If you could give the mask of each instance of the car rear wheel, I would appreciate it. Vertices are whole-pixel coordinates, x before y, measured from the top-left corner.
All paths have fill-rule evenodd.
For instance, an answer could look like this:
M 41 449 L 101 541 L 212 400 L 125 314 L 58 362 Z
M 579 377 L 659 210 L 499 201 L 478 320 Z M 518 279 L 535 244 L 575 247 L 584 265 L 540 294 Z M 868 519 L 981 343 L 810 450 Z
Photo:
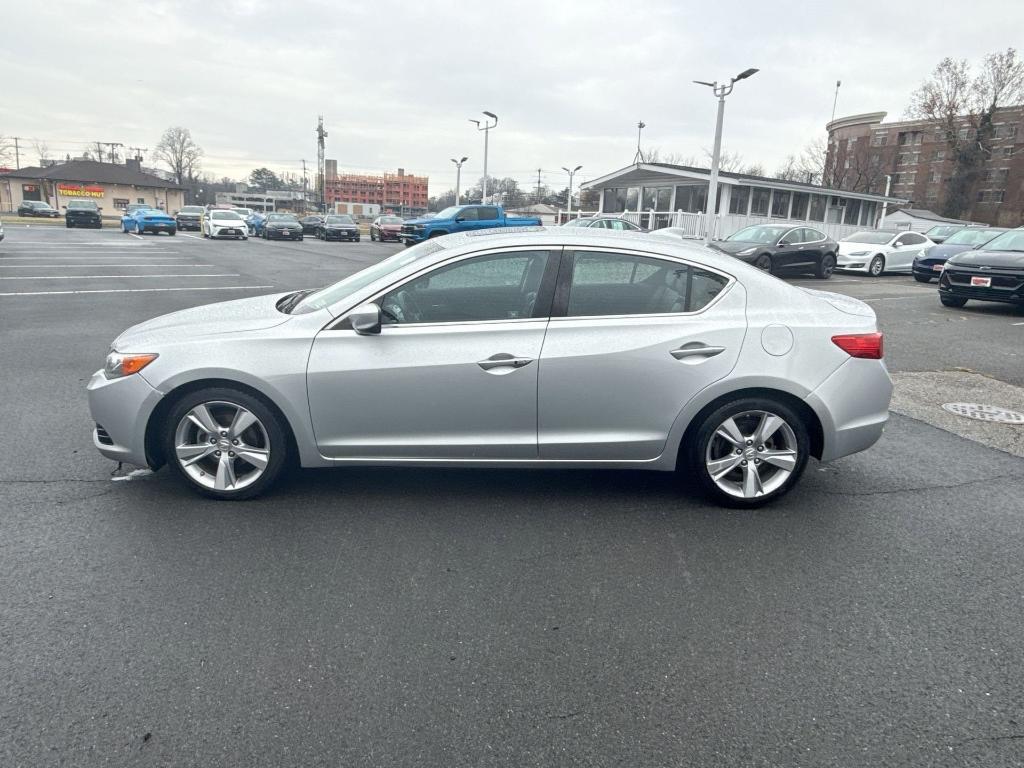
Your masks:
M 829 279 L 832 275 L 836 266 L 836 259 L 834 255 L 830 254 L 825 254 L 815 267 L 815 277 L 819 279 Z
M 869 263 L 868 272 L 871 276 L 876 277 L 881 276 L 885 268 L 885 258 L 881 255 L 875 255 Z
M 165 426 L 164 453 L 171 468 L 191 488 L 202 495 L 217 499 L 232 500 L 251 498 L 263 492 L 277 480 L 288 463 L 288 440 L 285 428 L 273 410 L 257 397 L 234 389 L 217 387 L 201 390 L 185 396 L 171 409 Z
M 753 263 L 755 267 L 769 273 L 773 272 L 773 265 L 771 256 L 767 254 L 762 254 L 757 257 Z
M 931 277 L 923 275 L 915 274 L 913 276 L 916 281 L 922 283 L 930 283 Z
M 940 293 L 939 297 L 942 305 L 947 307 L 956 308 L 961 308 L 965 306 L 967 302 L 966 298 L 955 296 L 942 294 Z
M 775 500 L 790 490 L 802 476 L 809 454 L 810 442 L 807 428 L 797 413 L 784 403 L 770 398 L 745 398 L 721 406 L 703 417 L 688 448 L 688 465 L 704 492 L 713 500 L 722 505 L 741 508 L 757 507 Z

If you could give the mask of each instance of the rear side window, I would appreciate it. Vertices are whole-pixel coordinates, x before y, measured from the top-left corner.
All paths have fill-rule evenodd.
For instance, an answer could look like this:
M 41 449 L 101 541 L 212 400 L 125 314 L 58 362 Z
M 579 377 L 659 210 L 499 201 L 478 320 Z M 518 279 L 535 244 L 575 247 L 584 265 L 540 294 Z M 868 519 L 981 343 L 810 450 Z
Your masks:
M 727 278 L 699 268 L 661 259 L 623 254 L 577 251 L 575 257 L 568 299 L 567 315 L 575 317 L 625 315 L 664 314 L 696 311 L 707 305 L 728 283 Z
M 478 219 L 482 221 L 498 220 L 498 213 L 497 208 L 489 206 L 478 208 Z

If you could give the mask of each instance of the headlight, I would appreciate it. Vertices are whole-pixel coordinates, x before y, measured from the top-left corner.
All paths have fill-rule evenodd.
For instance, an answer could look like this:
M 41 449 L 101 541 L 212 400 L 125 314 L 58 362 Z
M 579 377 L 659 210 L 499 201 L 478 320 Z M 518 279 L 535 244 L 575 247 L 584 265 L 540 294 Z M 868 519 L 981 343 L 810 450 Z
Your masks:
M 854 256 L 865 256 L 869 254 L 869 251 L 858 251 L 856 252 L 852 252 L 847 255 Z
M 107 379 L 118 378 L 134 374 L 140 371 L 158 357 L 156 353 L 126 354 L 112 352 L 107 356 L 104 368 L 104 374 Z
M 736 256 L 744 256 L 753 254 L 757 250 L 756 247 L 753 247 L 737 252 Z

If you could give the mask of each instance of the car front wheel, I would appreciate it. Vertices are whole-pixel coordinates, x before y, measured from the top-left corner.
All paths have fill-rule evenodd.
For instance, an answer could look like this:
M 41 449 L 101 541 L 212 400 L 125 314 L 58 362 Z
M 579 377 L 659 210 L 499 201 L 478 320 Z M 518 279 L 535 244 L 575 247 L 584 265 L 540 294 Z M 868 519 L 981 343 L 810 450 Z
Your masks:
M 961 308 L 965 306 L 967 302 L 966 298 L 950 295 L 940 294 L 939 297 L 942 305 L 947 307 L 956 308 Z
M 885 267 L 885 258 L 881 255 L 875 255 L 869 263 L 868 272 L 872 277 L 878 277 L 883 274 Z
M 755 267 L 769 273 L 772 272 L 773 265 L 771 257 L 767 254 L 762 254 L 756 258 L 753 264 Z
M 172 470 L 196 492 L 212 498 L 230 500 L 251 498 L 265 491 L 278 479 L 288 462 L 288 441 L 285 427 L 273 410 L 257 397 L 235 389 L 216 387 L 187 394 L 171 409 L 165 426 L 164 453 Z
M 688 442 L 688 465 L 704 492 L 717 503 L 732 507 L 753 508 L 771 502 L 789 491 L 801 477 L 809 455 L 810 443 L 807 428 L 797 413 L 783 402 L 768 398 L 745 398 L 721 406 L 703 417 L 697 427 L 694 440 Z

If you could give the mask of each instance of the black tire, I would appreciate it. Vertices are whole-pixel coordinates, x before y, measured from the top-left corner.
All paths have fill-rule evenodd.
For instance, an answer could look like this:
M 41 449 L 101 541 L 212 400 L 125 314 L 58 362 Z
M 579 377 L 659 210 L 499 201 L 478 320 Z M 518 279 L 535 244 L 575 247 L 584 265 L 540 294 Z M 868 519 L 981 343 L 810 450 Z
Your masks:
M 176 230 L 169 230 L 168 233 L 169 236 L 175 236 L 176 234 Z
M 922 283 L 929 283 L 932 279 L 930 276 L 915 274 L 913 276 L 915 281 Z
M 765 253 L 758 256 L 752 263 L 755 267 L 772 275 L 774 266 L 771 256 Z
M 69 221 L 66 221 L 66 228 L 73 228 L 73 224 Z
M 810 440 L 808 430 L 797 412 L 783 401 L 768 397 L 749 397 L 724 404 L 698 417 L 700 421 L 688 433 L 687 444 L 682 448 L 684 463 L 681 467 L 697 480 L 698 485 L 707 497 L 716 503 L 724 506 L 747 509 L 763 506 L 783 496 L 798 482 L 806 466 L 810 451 Z M 797 455 L 794 467 L 780 485 L 769 493 L 751 498 L 736 497 L 720 488 L 710 474 L 706 464 L 708 448 L 717 430 L 727 419 L 751 411 L 767 411 L 781 417 L 792 431 L 796 446 Z M 751 446 L 754 451 L 756 456 L 757 446 Z M 774 474 L 776 468 L 768 466 Z
M 814 274 L 817 279 L 829 279 L 832 275 L 836 266 L 836 257 L 832 254 L 828 253 L 823 256 L 816 266 Z
M 371 228 L 370 235 L 371 242 L 375 242 L 377 240 L 377 236 Z
M 939 295 L 940 301 L 943 306 L 954 308 L 961 308 L 965 306 L 968 300 L 965 298 L 952 295 L 948 295 L 940 293 Z
M 300 235 L 297 239 L 300 243 L 301 242 L 304 240 L 304 236 Z
M 291 444 L 286 426 L 276 412 L 260 398 L 239 390 L 223 387 L 211 387 L 188 393 L 180 398 L 170 410 L 163 426 L 162 446 L 169 468 L 184 484 L 200 495 L 219 500 L 241 500 L 256 497 L 270 488 L 290 465 L 295 457 L 290 456 Z M 251 484 L 237 491 L 222 491 L 202 486 L 186 473 L 176 458 L 175 431 L 178 424 L 193 407 L 211 401 L 222 401 L 242 406 L 252 412 L 262 423 L 269 437 L 270 453 L 268 464 L 262 475 Z
M 884 256 L 880 254 L 876 254 L 869 263 L 868 268 L 868 274 L 873 277 L 879 277 L 884 273 L 885 267 L 885 260 Z

